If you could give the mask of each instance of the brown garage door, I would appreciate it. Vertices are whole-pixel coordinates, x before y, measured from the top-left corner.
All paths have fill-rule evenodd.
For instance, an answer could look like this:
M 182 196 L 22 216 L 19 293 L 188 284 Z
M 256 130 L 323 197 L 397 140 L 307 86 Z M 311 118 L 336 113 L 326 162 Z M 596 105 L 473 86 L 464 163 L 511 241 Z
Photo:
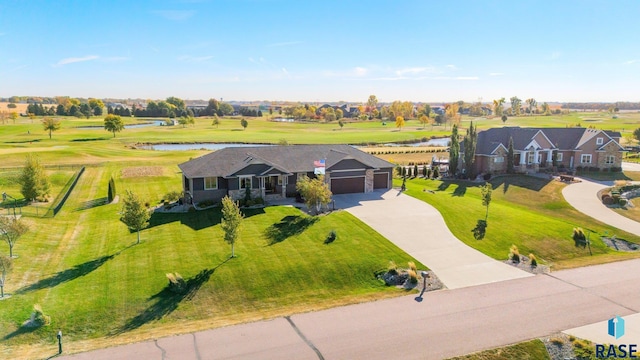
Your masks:
M 331 179 L 331 190 L 333 194 L 359 193 L 364 192 L 364 177 L 355 177 L 351 178 L 343 178 Z
M 389 174 L 387 173 L 382 173 L 378 174 L 374 174 L 374 189 L 387 189 L 388 187 L 388 180 Z

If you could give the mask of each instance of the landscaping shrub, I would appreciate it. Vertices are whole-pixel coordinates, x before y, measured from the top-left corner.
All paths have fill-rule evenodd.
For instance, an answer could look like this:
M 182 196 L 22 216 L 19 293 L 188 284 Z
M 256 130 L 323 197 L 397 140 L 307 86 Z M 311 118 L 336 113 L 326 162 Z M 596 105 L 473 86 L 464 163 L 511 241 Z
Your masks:
M 436 179 L 440 177 L 439 170 L 438 166 L 434 167 L 433 172 L 433 178 Z
M 627 200 L 622 198 L 620 198 L 618 204 L 621 206 L 625 206 L 627 204 Z
M 398 273 L 397 269 L 397 265 L 394 261 L 390 261 L 387 267 L 387 272 L 394 275 Z
M 560 338 L 553 338 L 549 340 L 551 343 L 557 346 L 562 346 L 564 344 L 564 340 Z
M 585 247 L 586 245 L 586 237 L 584 232 L 583 229 L 582 229 L 578 227 L 573 229 L 573 233 L 572 237 L 575 243 L 575 246 L 578 247 L 578 246 Z
M 50 316 L 46 315 L 43 311 L 41 306 L 39 304 L 35 304 L 33 307 L 33 311 L 32 315 L 33 321 L 33 325 L 38 326 L 49 325 L 50 323 Z
M 181 193 L 177 191 L 172 191 L 168 193 L 167 193 L 164 198 L 165 202 L 169 202 L 169 203 L 178 201 L 180 199 L 181 195 Z
M 168 288 L 171 292 L 178 294 L 184 294 L 187 290 L 187 286 L 185 281 L 182 276 L 178 273 L 177 272 L 175 273 L 167 273 L 166 276 L 169 281 Z
M 487 173 L 483 175 L 483 179 L 486 181 L 489 181 L 490 180 L 492 175 L 490 174 L 492 173 Z
M 213 200 L 205 200 L 198 203 L 198 207 L 208 207 L 216 204 L 217 203 Z
M 412 262 L 408 262 L 409 269 L 417 273 L 417 269 L 415 263 L 411 261 Z
M 418 281 L 417 272 L 411 269 L 407 271 L 409 278 L 410 283 L 413 284 L 417 284 Z
M 476 226 L 472 231 L 475 239 L 477 240 L 481 240 L 485 237 L 487 225 L 488 225 L 486 221 L 481 219 L 480 218 L 477 222 Z
M 336 240 L 337 235 L 335 230 L 331 230 L 324 241 L 324 244 L 329 244 Z
M 537 259 L 533 253 L 530 253 L 529 255 L 530 263 L 532 268 L 536 268 L 538 264 L 537 263 Z
M 516 245 L 512 245 L 510 249 L 510 252 L 509 257 L 512 262 L 517 264 L 518 263 L 520 262 L 520 256 L 519 251 Z
M 419 175 L 418 165 L 416 165 L 418 164 L 414 165 L 413 174 L 413 176 L 417 178 L 419 176 L 418 173 Z
M 422 172 L 423 177 L 426 178 L 427 178 L 428 170 L 426 165 L 423 165 Z
M 244 198 L 245 204 L 250 201 L 251 201 L 251 190 L 248 186 L 246 189 L 245 187 L 245 194 Z M 249 206 L 248 204 L 247 206 Z

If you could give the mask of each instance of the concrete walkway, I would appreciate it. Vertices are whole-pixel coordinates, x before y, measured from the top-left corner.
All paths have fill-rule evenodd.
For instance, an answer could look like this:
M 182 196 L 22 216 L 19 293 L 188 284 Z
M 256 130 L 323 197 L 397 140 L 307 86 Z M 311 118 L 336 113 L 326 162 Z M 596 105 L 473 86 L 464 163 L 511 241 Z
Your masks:
M 350 194 L 334 196 L 336 207 L 345 209 L 409 254 L 433 270 L 447 288 L 453 289 L 533 276 L 531 274 L 491 258 L 463 243 L 452 234 L 446 225 L 440 213 L 430 205 L 393 189 L 385 192 L 380 191 L 364 194 Z

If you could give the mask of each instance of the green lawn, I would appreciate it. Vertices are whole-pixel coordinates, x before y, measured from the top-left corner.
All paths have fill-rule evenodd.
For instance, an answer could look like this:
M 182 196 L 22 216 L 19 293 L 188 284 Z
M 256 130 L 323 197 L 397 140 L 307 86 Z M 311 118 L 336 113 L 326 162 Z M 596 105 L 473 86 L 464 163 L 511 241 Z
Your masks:
M 522 360 L 541 360 L 550 359 L 550 358 L 543 342 L 539 340 L 531 340 L 533 341 L 524 342 L 506 347 L 488 350 L 459 357 L 451 358 L 448 360 L 511 360 L 515 359 Z
M 175 166 L 163 166 L 163 171 L 156 176 L 124 177 L 122 170 L 140 163 L 110 163 L 103 166 L 88 167 L 62 211 L 54 218 L 26 218 L 33 229 L 15 245 L 15 268 L 4 289 L 14 296 L 0 303 L 0 355 L 15 357 L 40 357 L 53 345 L 52 330 L 63 329 L 69 351 L 212 327 L 404 294 L 402 290 L 386 286 L 375 278 L 375 272 L 385 268 L 390 260 L 402 265 L 415 260 L 420 269 L 425 267 L 348 213 L 340 211 L 324 216 L 309 217 L 294 207 L 269 207 L 245 212 L 246 218 L 236 249 L 237 258 L 229 260 L 230 246 L 223 241 L 220 226 L 220 211 L 216 209 L 182 214 L 154 214 L 149 229 L 142 231 L 142 243 L 134 246 L 135 238 L 118 219 L 120 204 L 104 204 L 109 176 L 115 176 L 119 195 L 129 189 L 156 205 L 168 191 L 179 190 L 180 177 Z M 37 302 L 52 319 L 51 325 L 35 330 L 20 328 Z M 175 295 L 166 290 L 167 281 L 165 273 L 179 272 L 191 286 L 187 296 Z M 323 243 L 328 233 L 335 228 L 338 239 L 327 246 Z
M 496 259 L 506 260 L 511 244 L 516 244 L 522 254 L 534 253 L 542 261 L 552 265 L 553 269 L 580 266 L 590 263 L 611 261 L 639 255 L 618 253 L 610 249 L 599 239 L 598 235 L 608 233 L 633 242 L 640 243 L 640 238 L 614 228 L 583 215 L 570 206 L 562 197 L 561 190 L 565 185 L 559 182 L 524 176 L 503 176 L 492 179 L 491 183 L 494 189 L 489 209 L 488 225 L 485 238 L 477 241 L 473 236 L 472 230 L 476 225 L 477 220 L 484 219 L 486 209 L 482 205 L 479 184 L 463 181 L 447 181 L 416 179 L 407 181 L 407 194 L 429 203 L 441 212 L 448 226 L 455 236 L 470 246 Z M 571 237 L 574 226 L 592 230 L 591 241 L 592 257 L 586 248 L 576 247 Z M 399 186 L 402 181 L 395 179 L 394 185 Z

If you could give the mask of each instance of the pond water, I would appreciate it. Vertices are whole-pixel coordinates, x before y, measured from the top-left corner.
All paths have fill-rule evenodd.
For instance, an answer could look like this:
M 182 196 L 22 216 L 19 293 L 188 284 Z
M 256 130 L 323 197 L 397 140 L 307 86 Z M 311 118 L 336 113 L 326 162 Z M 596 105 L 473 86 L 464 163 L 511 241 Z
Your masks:
M 233 143 L 195 143 L 191 144 L 158 144 L 141 146 L 141 148 L 152 150 L 167 151 L 175 151 L 198 150 L 219 150 L 228 147 L 245 147 L 268 146 L 273 146 L 268 144 L 255 144 Z
M 199 150 L 209 150 L 213 151 L 222 149 L 228 147 L 244 147 L 267 146 L 273 146 L 273 144 L 256 144 L 234 143 L 193 143 L 189 144 L 156 144 L 140 146 L 140 148 L 151 150 L 166 151 L 176 151 Z M 413 147 L 424 146 L 440 146 L 444 147 L 448 146 L 450 139 L 448 138 L 438 138 L 423 142 L 409 144 L 389 143 L 383 145 L 386 146 L 409 146 Z
M 151 120 L 153 121 L 136 124 L 133 124 L 125 125 L 124 128 L 127 129 L 143 128 L 147 127 L 162 126 L 166 124 L 164 120 Z M 93 130 L 100 129 L 104 129 L 104 126 L 84 126 L 82 127 L 77 127 L 77 129 Z
M 398 147 L 407 146 L 415 147 L 422 146 L 440 146 L 444 147 L 449 146 L 450 138 L 446 137 L 448 138 L 439 138 L 431 139 L 425 142 L 411 143 L 404 144 L 400 143 L 391 143 L 383 144 L 386 146 L 400 146 Z

